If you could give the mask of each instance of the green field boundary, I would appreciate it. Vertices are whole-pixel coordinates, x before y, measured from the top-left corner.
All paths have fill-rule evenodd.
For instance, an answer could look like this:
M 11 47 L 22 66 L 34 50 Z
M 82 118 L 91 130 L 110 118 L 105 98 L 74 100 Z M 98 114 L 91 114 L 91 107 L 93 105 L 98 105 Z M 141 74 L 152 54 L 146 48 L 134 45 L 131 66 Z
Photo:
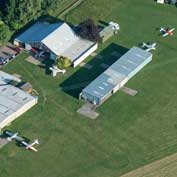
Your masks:
M 57 14 L 58 17 L 62 17 L 72 10 L 74 9 L 81 4 L 84 0 L 76 0 L 70 4 L 63 9 L 62 11 Z

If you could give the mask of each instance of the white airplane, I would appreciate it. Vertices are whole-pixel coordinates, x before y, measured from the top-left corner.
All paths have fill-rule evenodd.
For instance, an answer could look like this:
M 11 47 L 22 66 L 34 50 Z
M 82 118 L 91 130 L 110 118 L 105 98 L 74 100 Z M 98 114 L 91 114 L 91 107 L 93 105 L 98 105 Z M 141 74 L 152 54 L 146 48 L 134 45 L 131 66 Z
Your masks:
M 147 43 L 143 42 L 142 44 L 142 48 L 148 52 L 152 50 L 156 50 L 156 45 L 158 44 L 154 43 Z
M 59 69 L 57 66 L 53 66 L 49 68 L 52 72 L 53 77 L 54 77 L 58 74 L 56 73 L 62 73 L 63 74 L 67 71 L 64 69 Z
M 168 36 L 172 36 L 173 34 L 173 30 L 174 32 L 175 28 L 170 28 L 172 29 L 166 28 L 161 27 L 160 30 L 161 35 L 164 37 Z
M 24 147 L 25 145 L 25 149 L 30 150 L 32 150 L 36 152 L 39 151 L 37 149 L 33 147 L 35 144 L 39 144 L 39 142 L 36 138 L 36 140 L 34 140 L 34 142 L 30 144 L 29 145 L 26 141 L 22 141 L 19 143 L 23 145 Z
M 33 147 L 35 144 L 39 144 L 39 142 L 36 138 L 36 140 L 34 140 L 34 142 L 30 144 L 25 141 L 25 139 L 20 136 L 18 136 L 18 133 L 14 133 L 10 131 L 5 131 L 4 134 L 9 137 L 7 139 L 8 141 L 15 140 L 20 144 L 26 148 L 24 149 L 31 150 L 32 150 L 36 152 L 39 151 L 37 149 Z
M 119 24 L 111 21 L 110 23 L 109 21 L 109 25 L 113 28 L 112 29 L 116 30 L 120 30 L 120 28 Z

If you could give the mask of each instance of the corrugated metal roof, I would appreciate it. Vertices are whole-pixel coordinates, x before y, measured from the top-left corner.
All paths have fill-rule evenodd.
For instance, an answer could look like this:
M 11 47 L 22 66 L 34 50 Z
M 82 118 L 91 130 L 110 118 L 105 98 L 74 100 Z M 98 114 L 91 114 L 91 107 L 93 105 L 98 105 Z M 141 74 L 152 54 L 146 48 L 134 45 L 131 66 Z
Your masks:
M 76 59 L 86 51 L 92 46 L 94 45 L 94 42 L 87 40 L 82 39 L 75 34 L 75 33 L 69 25 L 65 23 L 56 23 L 52 24 L 41 22 L 37 22 L 39 23 L 36 23 L 14 40 L 16 40 L 25 43 L 41 42 L 42 43 L 46 46 L 56 55 L 62 55 L 68 57 L 73 61 Z
M 2 71 L 0 71 L 0 86 L 2 84 L 6 84 L 10 81 L 13 80 L 17 82 L 21 82 L 22 81 L 18 78 L 14 76 L 9 74 Z
M 126 79 L 128 80 L 129 79 L 132 77 L 132 73 L 136 71 L 138 67 L 139 67 L 144 63 L 147 61 L 148 63 L 152 58 L 152 54 L 141 49 L 137 47 L 133 47 L 125 54 L 120 58 L 113 64 L 104 72 L 99 76 L 85 88 L 82 90 L 82 94 L 86 93 L 86 94 L 94 96 L 98 98 L 102 98 L 111 91 L 112 91 L 114 87 L 118 85 L 123 81 Z
M 36 23 L 29 28 L 16 38 L 15 40 L 25 43 L 38 42 L 40 42 L 50 34 L 61 26 L 64 23 L 54 23 L 52 24 L 44 22 L 38 22 Z
M 18 111 L 19 109 L 33 100 L 36 99 L 36 98 L 25 92 L 20 89 L 8 84 L 8 83 L 11 80 L 13 80 L 17 78 L 1 71 L 0 72 L 0 124 L 9 116 L 14 113 Z M 9 81 L 7 82 L 5 81 Z M 18 79 L 17 80 L 18 82 Z

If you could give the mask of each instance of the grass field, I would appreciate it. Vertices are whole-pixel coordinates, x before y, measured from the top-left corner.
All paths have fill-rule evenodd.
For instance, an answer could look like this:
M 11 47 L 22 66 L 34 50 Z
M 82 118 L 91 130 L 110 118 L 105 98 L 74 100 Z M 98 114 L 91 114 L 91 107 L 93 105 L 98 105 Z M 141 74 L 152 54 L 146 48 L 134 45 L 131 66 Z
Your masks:
M 21 74 L 24 79 L 32 83 L 34 87 L 39 93 L 39 104 L 14 122 L 8 129 L 20 132 L 23 135 L 30 139 L 39 138 L 40 144 L 38 153 L 28 152 L 18 147 L 14 143 L 10 143 L 7 147 L 0 150 L 0 177 L 101 177 L 118 177 L 131 171 L 177 152 L 177 113 L 176 109 L 177 105 L 177 49 L 177 32 L 173 37 L 164 39 L 159 36 L 156 27 L 165 26 L 177 27 L 176 21 L 177 17 L 177 9 L 172 6 L 165 5 L 159 6 L 152 0 L 147 1 L 137 0 L 116 0 L 86 0 L 79 7 L 74 10 L 67 16 L 67 20 L 73 23 L 77 23 L 88 17 L 107 22 L 111 20 L 120 23 L 121 29 L 117 36 L 113 38 L 99 48 L 98 52 L 104 56 L 103 59 L 89 58 L 88 62 L 94 65 L 93 70 L 88 70 L 80 68 L 74 69 L 69 69 L 66 75 L 53 78 L 45 72 L 45 68 L 40 68 L 25 61 L 26 55 L 24 53 L 4 68 L 5 71 Z M 97 75 L 103 71 L 99 66 L 101 62 L 110 64 L 115 61 L 110 57 L 110 53 L 115 50 L 123 52 L 128 48 L 147 40 L 154 40 L 157 44 L 157 51 L 154 52 L 153 61 L 126 85 L 137 90 L 140 92 L 136 97 L 131 97 L 121 92 L 117 93 L 98 109 L 100 117 L 94 121 L 77 114 L 76 111 L 82 104 L 76 97 L 81 89 L 62 91 L 60 87 L 67 87 L 71 85 L 89 82 L 94 79 Z
M 120 177 L 176 177 L 177 173 L 177 154 L 175 154 L 170 156 L 169 156 L 160 160 L 156 161 L 145 166 L 141 167 L 126 174 Z

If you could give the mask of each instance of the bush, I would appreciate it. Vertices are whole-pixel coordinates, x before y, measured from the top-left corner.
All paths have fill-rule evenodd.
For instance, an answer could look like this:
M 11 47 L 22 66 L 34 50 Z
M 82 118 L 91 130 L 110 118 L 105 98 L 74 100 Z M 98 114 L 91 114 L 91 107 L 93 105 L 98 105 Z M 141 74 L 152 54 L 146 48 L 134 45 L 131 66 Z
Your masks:
M 7 42 L 10 38 L 11 33 L 10 32 L 9 27 L 6 25 L 5 24 L 3 21 L 0 21 L 0 46 L 4 45 L 6 42 L 7 44 Z
M 57 58 L 55 64 L 58 68 L 62 69 L 67 68 L 71 66 L 71 61 L 68 57 L 60 56 L 58 57 Z
M 94 42 L 99 42 L 100 40 L 99 29 L 98 27 L 92 19 L 89 19 L 85 20 L 86 21 L 80 23 L 78 27 L 78 30 L 76 31 L 77 35 L 78 35 L 83 38 L 86 39 L 90 40 Z

